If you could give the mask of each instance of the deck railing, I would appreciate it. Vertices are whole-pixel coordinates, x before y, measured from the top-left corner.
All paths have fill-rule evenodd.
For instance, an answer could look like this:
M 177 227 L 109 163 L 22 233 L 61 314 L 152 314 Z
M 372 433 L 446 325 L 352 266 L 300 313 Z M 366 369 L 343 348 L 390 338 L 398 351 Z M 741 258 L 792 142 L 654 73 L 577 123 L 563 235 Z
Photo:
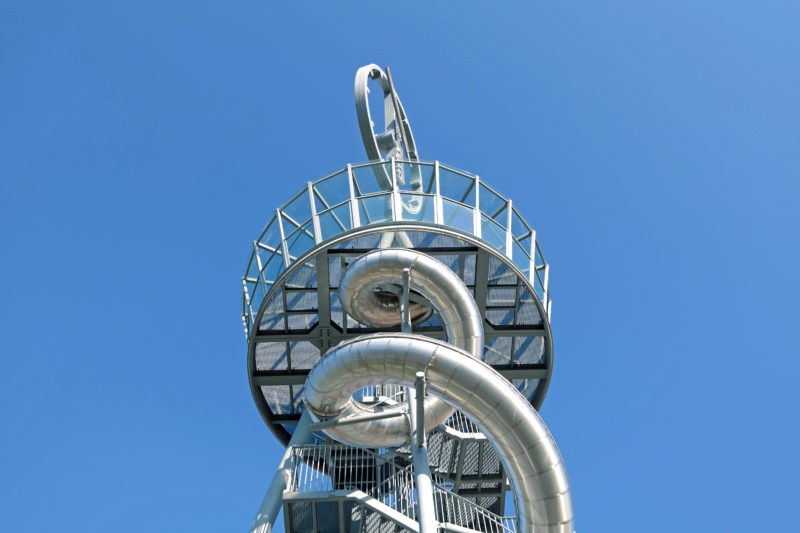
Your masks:
M 512 201 L 485 184 L 480 177 L 437 162 L 399 161 L 374 161 L 345 167 L 322 179 L 311 182 L 275 212 L 253 244 L 243 279 L 243 307 L 242 316 L 247 336 L 254 330 L 254 321 L 262 303 L 282 273 L 314 246 L 353 229 L 380 223 L 395 222 L 427 223 L 446 226 L 481 239 L 513 262 L 530 282 L 548 315 L 550 311 L 549 280 L 549 266 L 544 257 L 534 229 L 522 218 Z M 411 182 L 401 176 L 420 175 L 422 187 L 413 188 Z M 392 176 L 392 183 L 381 183 L 375 176 L 381 172 Z

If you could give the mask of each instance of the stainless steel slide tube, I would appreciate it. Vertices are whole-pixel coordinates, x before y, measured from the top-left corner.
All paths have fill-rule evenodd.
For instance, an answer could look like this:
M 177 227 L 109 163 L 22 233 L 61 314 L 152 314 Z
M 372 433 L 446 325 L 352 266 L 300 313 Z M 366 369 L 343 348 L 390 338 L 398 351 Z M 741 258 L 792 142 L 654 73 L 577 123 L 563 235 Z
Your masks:
M 310 410 L 319 416 L 336 416 L 352 403 L 353 392 L 370 383 L 381 382 L 407 386 L 414 386 L 416 372 L 424 371 L 429 392 L 465 413 L 495 445 L 509 472 L 515 490 L 520 533 L 572 533 L 573 511 L 571 492 L 567 473 L 557 446 L 541 418 L 514 386 L 488 365 L 472 357 L 466 352 L 444 342 L 414 334 L 392 333 L 365 336 L 341 344 L 330 351 L 312 370 L 306 382 L 306 402 Z M 382 446 L 382 437 L 365 431 L 360 440 L 367 446 Z
M 481 315 L 469 290 L 458 276 L 445 265 L 430 256 L 411 250 L 394 248 L 373 251 L 361 256 L 346 270 L 339 288 L 341 302 L 345 311 L 359 322 L 376 327 L 394 326 L 400 323 L 399 298 L 391 297 L 402 292 L 404 269 L 409 269 L 410 289 L 426 298 L 439 314 L 449 343 L 467 352 L 470 357 L 478 359 L 483 356 L 483 328 Z M 408 440 L 409 428 L 406 417 L 380 419 L 357 424 L 337 426 L 323 430 L 339 442 L 365 446 L 395 446 Z M 452 407 L 434 396 L 425 399 L 425 430 L 428 431 L 444 422 L 452 413 Z M 315 416 L 337 416 L 341 418 L 375 412 L 380 412 L 380 408 L 364 405 L 352 399 L 337 412 L 311 410 Z M 316 406 L 316 399 L 306 391 L 309 406 Z M 386 410 L 404 409 L 402 404 L 381 409 Z M 411 314 L 420 313 L 418 305 L 416 310 L 412 305 Z M 384 382 L 379 376 L 375 382 Z M 363 382 L 363 386 L 375 384 Z

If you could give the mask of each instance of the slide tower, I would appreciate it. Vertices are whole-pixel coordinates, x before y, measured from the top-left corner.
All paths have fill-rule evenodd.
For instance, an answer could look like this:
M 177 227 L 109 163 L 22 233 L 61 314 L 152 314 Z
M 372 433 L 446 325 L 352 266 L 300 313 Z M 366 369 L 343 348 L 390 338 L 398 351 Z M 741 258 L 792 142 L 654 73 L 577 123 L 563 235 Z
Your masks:
M 550 317 L 549 270 L 534 230 L 519 214 L 519 206 L 490 187 L 481 177 L 436 161 L 420 161 L 406 114 L 394 88 L 389 70 L 371 64 L 358 70 L 355 82 L 356 111 L 369 162 L 347 166 L 308 184 L 275 212 L 254 243 L 243 280 L 243 320 L 248 343 L 248 374 L 253 397 L 266 424 L 286 449 L 250 531 L 269 533 L 281 508 L 287 533 L 489 532 L 494 533 L 573 532 L 573 510 L 569 482 L 559 450 L 537 411 L 547 393 L 553 362 Z M 368 98 L 370 85 L 383 102 L 384 130 L 376 133 Z

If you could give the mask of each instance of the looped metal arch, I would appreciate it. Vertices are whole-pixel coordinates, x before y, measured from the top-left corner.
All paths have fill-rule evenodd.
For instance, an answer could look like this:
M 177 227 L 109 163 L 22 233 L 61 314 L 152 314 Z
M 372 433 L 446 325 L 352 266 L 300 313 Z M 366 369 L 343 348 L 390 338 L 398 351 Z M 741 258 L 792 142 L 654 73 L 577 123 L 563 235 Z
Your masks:
M 385 71 L 373 63 L 362 67 L 357 71 L 355 79 L 355 96 L 356 110 L 360 129 L 367 154 L 370 160 L 385 160 L 393 158 L 400 159 L 406 157 L 410 160 L 418 160 L 415 143 L 406 114 L 398 96 L 394 89 L 388 67 Z M 385 130 L 377 135 L 374 131 L 374 123 L 371 117 L 368 102 L 369 89 L 367 84 L 370 79 L 376 81 L 383 91 L 384 104 Z
M 392 83 L 391 74 L 387 66 L 386 71 L 374 64 L 361 67 L 357 72 L 355 79 L 355 103 L 359 126 L 366 152 L 369 160 L 399 160 L 404 158 L 413 161 L 418 161 L 416 146 L 406 114 Z M 376 81 L 383 91 L 384 109 L 384 131 L 376 134 L 374 130 L 374 123 L 370 113 L 368 100 L 369 90 L 368 84 L 370 79 Z M 390 171 L 383 166 L 374 166 L 373 170 L 381 190 L 392 191 L 395 186 Z M 422 192 L 422 182 L 419 168 L 415 167 L 411 171 L 410 181 L 411 191 Z M 405 184 L 406 178 L 403 165 L 395 163 L 394 176 L 399 184 Z M 410 202 L 402 204 L 409 213 L 418 213 L 421 205 L 420 200 L 416 198 Z

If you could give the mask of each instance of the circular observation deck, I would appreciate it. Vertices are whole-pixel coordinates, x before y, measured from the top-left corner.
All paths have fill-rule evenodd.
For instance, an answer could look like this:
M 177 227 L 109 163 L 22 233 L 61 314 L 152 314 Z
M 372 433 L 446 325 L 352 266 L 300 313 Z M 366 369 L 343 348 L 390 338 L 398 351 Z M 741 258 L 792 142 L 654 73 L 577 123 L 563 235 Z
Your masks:
M 276 211 L 253 245 L 243 280 L 243 320 L 248 343 L 248 371 L 252 394 L 264 419 L 278 439 L 286 445 L 303 409 L 302 398 L 306 377 L 321 355 L 343 340 L 381 331 L 399 331 L 399 328 L 374 328 L 360 324 L 344 313 L 338 297 L 338 285 L 347 266 L 362 254 L 380 247 L 409 247 L 434 257 L 456 272 L 473 294 L 484 319 L 484 360 L 510 381 L 538 410 L 544 399 L 551 377 L 553 358 L 549 318 L 551 303 L 548 287 L 549 270 L 534 232 L 510 201 L 489 187 L 478 176 L 435 162 L 403 161 L 375 161 L 346 167 L 307 186 Z M 445 336 L 438 316 L 435 312 L 416 325 L 413 332 L 437 338 Z M 382 395 L 379 386 L 365 389 L 363 395 L 377 397 Z M 412 192 L 408 177 L 423 185 Z

